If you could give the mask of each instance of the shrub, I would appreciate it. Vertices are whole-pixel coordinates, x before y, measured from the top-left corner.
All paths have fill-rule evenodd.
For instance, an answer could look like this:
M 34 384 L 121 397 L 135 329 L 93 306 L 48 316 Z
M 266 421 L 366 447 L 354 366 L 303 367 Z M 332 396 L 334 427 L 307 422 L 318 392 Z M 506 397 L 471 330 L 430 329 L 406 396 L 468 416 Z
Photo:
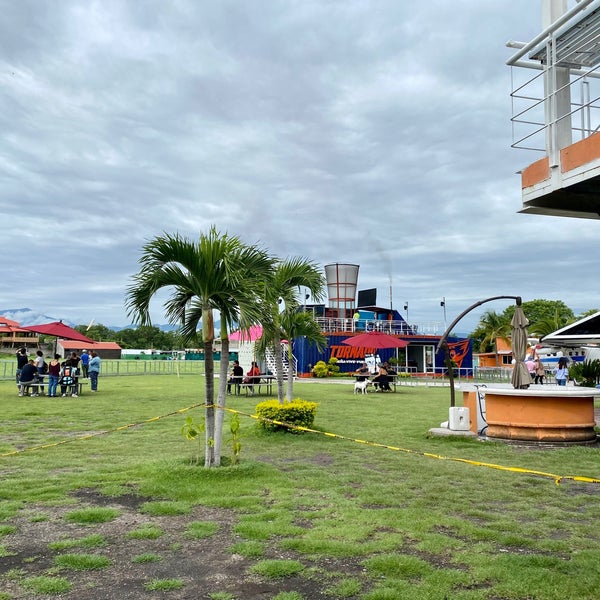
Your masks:
M 335 374 L 339 373 L 340 369 L 339 365 L 338 364 L 338 359 L 335 357 L 331 357 L 328 362 L 328 366 L 329 374 Z
M 577 363 L 570 367 L 569 374 L 570 379 L 574 380 L 576 385 L 587 387 L 595 387 L 600 380 L 600 362 L 599 358 L 594 360 Z
M 295 399 L 292 401 L 281 404 L 276 400 L 271 400 L 259 403 L 256 407 L 256 413 L 261 419 L 259 423 L 266 431 L 289 430 L 286 426 L 263 420 L 262 419 L 267 419 L 301 427 L 311 427 L 315 419 L 317 407 L 317 403 L 309 402 L 299 399 Z
M 327 364 L 323 361 L 318 361 L 314 366 L 312 370 L 312 374 L 318 378 L 324 378 L 328 376 L 329 372 L 329 368 Z
M 330 376 L 335 376 L 340 374 L 340 368 L 338 364 L 338 359 L 335 357 L 331 357 L 327 363 L 323 361 L 318 361 L 312 369 L 311 372 L 314 376 L 320 378 L 324 378 Z

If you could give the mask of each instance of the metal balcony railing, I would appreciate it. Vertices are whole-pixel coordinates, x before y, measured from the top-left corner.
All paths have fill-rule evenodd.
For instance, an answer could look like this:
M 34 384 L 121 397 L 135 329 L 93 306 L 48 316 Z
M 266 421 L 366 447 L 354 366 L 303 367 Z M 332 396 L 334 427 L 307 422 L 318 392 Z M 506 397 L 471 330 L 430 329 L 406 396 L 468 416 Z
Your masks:
M 402 320 L 386 320 L 360 319 L 356 321 L 352 318 L 340 318 L 319 317 L 315 318 L 322 332 L 326 333 L 341 332 L 346 333 L 372 331 L 379 331 L 385 333 L 396 335 L 441 335 L 444 331 L 443 323 L 439 322 L 431 322 L 409 323 Z

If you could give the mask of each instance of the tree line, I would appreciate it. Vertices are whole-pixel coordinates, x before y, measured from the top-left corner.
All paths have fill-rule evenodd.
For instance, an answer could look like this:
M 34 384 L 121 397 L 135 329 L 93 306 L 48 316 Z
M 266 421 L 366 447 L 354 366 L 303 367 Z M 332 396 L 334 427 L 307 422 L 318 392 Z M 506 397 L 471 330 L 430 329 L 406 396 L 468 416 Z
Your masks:
M 111 329 L 101 324 L 95 324 L 90 327 L 83 324 L 75 327 L 76 330 L 95 341 L 100 341 L 105 342 L 109 341 L 118 343 L 124 349 L 130 349 L 137 348 L 141 349 L 170 350 L 183 350 L 186 346 L 183 338 L 180 334 L 178 330 L 170 331 L 163 331 L 159 327 L 151 325 L 140 325 L 136 327 L 130 327 L 117 331 Z
M 596 313 L 599 309 L 590 309 L 577 316 L 562 300 L 555 301 L 540 299 L 531 300 L 522 303 L 523 310 L 529 322 L 528 333 L 531 337 L 543 337 L 589 315 Z M 514 314 L 515 306 L 510 304 L 502 313 L 491 310 L 484 312 L 476 328 L 469 336 L 473 341 L 473 346 L 480 352 L 491 352 L 496 351 L 495 343 L 497 339 L 509 340 L 511 333 L 511 320 Z

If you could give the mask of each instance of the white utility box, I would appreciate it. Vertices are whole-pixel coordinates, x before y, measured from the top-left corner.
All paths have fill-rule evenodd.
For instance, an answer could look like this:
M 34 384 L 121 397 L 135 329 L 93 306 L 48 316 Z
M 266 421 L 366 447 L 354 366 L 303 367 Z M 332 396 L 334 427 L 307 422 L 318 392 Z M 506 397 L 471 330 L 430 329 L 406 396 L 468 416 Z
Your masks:
M 469 407 L 451 407 L 449 410 L 449 429 L 455 431 L 469 431 L 470 427 L 470 422 Z

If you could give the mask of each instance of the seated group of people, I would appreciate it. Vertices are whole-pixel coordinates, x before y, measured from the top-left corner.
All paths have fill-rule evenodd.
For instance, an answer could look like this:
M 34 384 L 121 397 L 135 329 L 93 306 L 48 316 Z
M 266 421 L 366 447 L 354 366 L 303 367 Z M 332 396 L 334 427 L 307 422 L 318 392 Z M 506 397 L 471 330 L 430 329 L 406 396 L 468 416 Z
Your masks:
M 253 361 L 250 369 L 247 373 L 244 379 L 244 371 L 237 360 L 234 362 L 230 377 L 228 380 L 227 393 L 231 394 L 231 386 L 234 385 L 239 388 L 241 383 L 255 385 L 260 383 L 260 369 L 257 362 Z M 250 393 L 253 394 L 253 390 L 251 389 Z
M 369 379 L 373 384 L 376 391 L 391 391 L 390 382 L 390 376 L 396 374 L 387 361 L 382 364 L 380 363 L 378 367 L 377 372 L 371 379 L 370 376 L 370 372 L 367 364 L 365 363 L 357 370 L 355 374 L 358 375 L 357 380 L 362 381 Z
M 79 373 L 78 365 L 80 358 L 74 353 L 61 364 L 59 354 L 55 354 L 53 359 L 49 363 L 45 362 L 42 352 L 38 350 L 35 359 L 28 359 L 26 349 L 22 348 L 17 353 L 17 366 L 16 379 L 20 397 L 26 395 L 30 392 L 31 396 L 45 395 L 44 377 L 48 375 L 48 397 L 57 397 L 57 386 L 60 384 L 60 391 L 63 398 L 68 393 L 77 398 L 78 377 Z

